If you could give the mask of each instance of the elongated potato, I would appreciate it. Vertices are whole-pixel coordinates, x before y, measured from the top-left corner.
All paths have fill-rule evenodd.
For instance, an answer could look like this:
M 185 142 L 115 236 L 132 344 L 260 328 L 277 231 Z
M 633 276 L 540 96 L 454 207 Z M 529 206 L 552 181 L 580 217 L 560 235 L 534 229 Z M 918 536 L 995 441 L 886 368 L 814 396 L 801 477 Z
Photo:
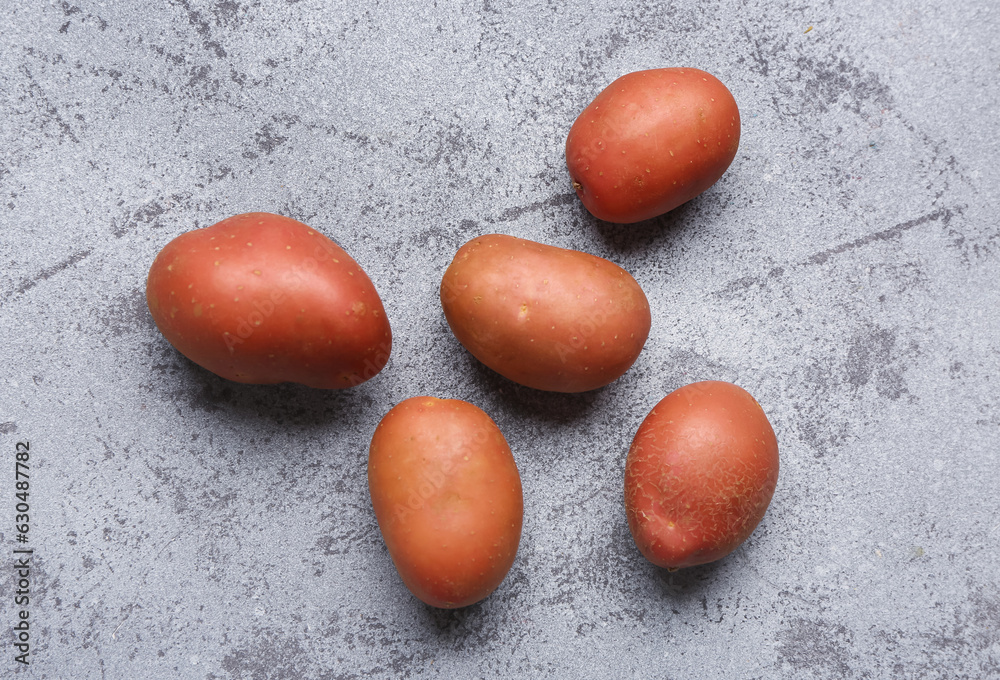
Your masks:
M 425 603 L 442 608 L 463 607 L 484 599 L 500 585 L 515 559 L 522 527 L 523 505 L 521 481 L 512 453 L 500 430 L 486 413 L 466 401 L 415 396 L 402 402 L 389 411 L 377 427 L 371 442 L 368 469 L 369 489 L 378 524 L 397 571 L 410 591 Z
M 482 363 L 519 384 L 542 390 L 571 393 L 597 389 L 619 378 L 632 366 L 642 349 L 650 331 L 651 319 L 648 300 L 634 277 L 616 264 L 593 255 L 495 233 L 474 239 L 461 247 L 443 277 L 440 293 L 445 316 L 457 339 Z

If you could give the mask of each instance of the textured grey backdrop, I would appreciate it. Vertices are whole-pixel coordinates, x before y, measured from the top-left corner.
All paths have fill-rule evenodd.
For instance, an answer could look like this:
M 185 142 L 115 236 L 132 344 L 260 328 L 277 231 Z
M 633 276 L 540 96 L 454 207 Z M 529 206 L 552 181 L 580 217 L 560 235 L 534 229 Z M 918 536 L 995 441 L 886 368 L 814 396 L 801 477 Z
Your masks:
M 1000 453 L 1000 199 L 1000 10 L 990 2 L 693 0 L 599 3 L 232 0 L 5 2 L 0 2 L 0 367 L 1 676 L 44 678 L 352 678 L 359 677 L 1000 678 Z M 179 233 L 254 209 L 300 218 L 338 241 L 368 272 L 384 299 L 396 338 L 391 363 L 375 380 L 345 393 L 229 384 L 181 358 L 156 331 L 143 302 L 145 276 L 157 250 Z M 489 412 L 507 435 L 523 477 L 526 517 L 519 555 L 505 583 L 485 602 L 456 612 L 433 611 L 409 595 L 390 564 L 365 487 L 367 444 L 377 422 L 394 403 L 419 393 L 468 399 Z M 519 388 L 478 365 L 449 333 L 436 295 L 440 276 L 459 244 L 492 231 L 597 253 L 631 270 L 651 299 L 654 332 L 633 370 L 603 391 L 568 397 Z M 709 377 L 737 382 L 758 397 L 775 426 L 781 449 L 782 475 L 768 515 L 746 545 L 720 563 L 670 574 L 643 561 L 627 532 L 621 493 L 625 452 L 638 425 L 657 400 L 681 384 Z M 714 189 L 664 218 L 628 228 L 595 222 L 571 192 L 562 154 L 565 135 L 578 112 L 612 79 L 632 70 L 672 65 L 706 68 L 729 86 L 742 109 L 743 139 L 736 161 Z M 24 439 L 32 446 L 33 649 L 28 669 L 13 663 L 13 446 Z

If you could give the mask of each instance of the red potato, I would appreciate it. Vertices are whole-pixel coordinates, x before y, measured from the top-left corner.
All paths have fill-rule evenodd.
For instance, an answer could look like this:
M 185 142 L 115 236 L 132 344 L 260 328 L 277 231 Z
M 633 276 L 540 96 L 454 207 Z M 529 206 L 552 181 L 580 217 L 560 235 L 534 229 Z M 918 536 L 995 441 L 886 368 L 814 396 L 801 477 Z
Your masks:
M 403 401 L 388 412 L 377 427 L 371 441 L 368 468 L 369 487 L 375 515 L 391 557 L 405 585 L 418 599 L 437 608 L 461 608 L 484 599 L 499 586 L 511 567 L 517 551 L 523 520 L 523 498 L 519 473 L 507 442 L 491 418 L 476 406 L 462 400 L 415 397 Z
M 712 186 L 724 173 L 735 157 L 740 137 L 740 118 L 735 100 L 725 85 L 708 73 L 694 68 L 662 68 L 631 73 L 617 79 L 597 96 L 584 110 L 573 124 L 566 142 L 566 159 L 573 185 L 587 209 L 599 219 L 617 223 L 633 223 L 661 215 L 690 200 Z
M 716 561 L 733 551 L 750 535 L 764 515 L 776 486 L 779 468 L 778 447 L 772 427 L 757 401 L 739 386 L 719 381 L 704 381 L 682 387 L 661 400 L 642 423 L 628 453 L 625 472 L 625 503 L 629 527 L 639 551 L 653 564 L 674 569 Z
M 509 379 L 532 388 L 560 392 L 579 392 L 599 388 L 619 378 L 630 368 L 642 350 L 650 329 L 651 319 L 648 301 L 639 284 L 623 268 L 597 256 L 503 235 L 492 234 L 476 238 L 461 247 L 445 273 L 441 285 L 441 300 L 446 318 L 457 339 L 481 362 Z
M 299 221 L 267 213 L 250 213 L 233 216 L 209 227 L 181 234 L 162 249 L 151 266 L 146 291 L 148 307 L 159 330 L 176 349 L 199 365 L 224 378 L 243 383 L 297 382 L 312 387 L 334 389 L 355 386 L 375 376 L 387 363 L 391 349 L 391 330 L 380 297 L 363 269 L 334 242 Z

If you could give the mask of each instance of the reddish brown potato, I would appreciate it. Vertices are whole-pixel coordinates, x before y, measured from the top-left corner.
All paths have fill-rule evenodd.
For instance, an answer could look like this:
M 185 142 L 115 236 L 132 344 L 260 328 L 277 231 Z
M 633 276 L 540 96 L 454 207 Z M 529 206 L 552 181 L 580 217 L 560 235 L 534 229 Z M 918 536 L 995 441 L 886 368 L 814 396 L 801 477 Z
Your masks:
M 727 88 L 712 75 L 694 68 L 662 68 L 631 73 L 619 78 L 600 93 L 575 121 L 567 138 L 566 159 L 573 185 L 587 209 L 597 218 L 615 223 L 632 223 L 656 217 L 699 195 L 719 179 L 734 159 L 740 139 L 740 118 L 736 102 Z
M 150 268 L 146 292 L 149 309 L 159 330 L 176 349 L 199 365 L 227 379 L 245 383 L 295 382 L 319 388 L 343 388 L 358 385 L 378 373 L 387 363 L 391 349 L 391 331 L 381 299 L 365 272 L 341 247 L 303 223 L 282 216 L 265 213 L 249 213 L 231 217 L 209 227 L 181 234 L 162 249 Z
M 396 405 L 380 422 L 371 441 L 368 469 L 369 486 L 374 512 L 391 557 L 405 585 L 419 599 L 438 608 L 461 608 L 484 599 L 500 585 L 514 561 L 522 527 L 523 505 L 521 481 L 512 453 L 499 429 L 486 413 L 466 401 L 415 396 Z
M 739 387 L 725 382 L 705 381 L 679 388 L 660 401 L 640 426 L 627 457 L 625 475 L 625 502 L 629 527 L 639 551 L 654 564 L 672 569 L 697 565 L 720 559 L 737 548 L 751 533 L 763 517 L 776 487 L 779 465 L 777 442 L 772 427 L 760 406 L 751 395 Z
M 641 352 L 652 324 L 648 301 L 636 280 L 616 264 L 596 256 L 503 235 L 492 234 L 476 238 L 461 247 L 443 277 L 440 293 L 445 316 L 457 339 L 481 362 L 509 379 L 532 388 L 561 392 L 579 392 L 599 388 L 617 379 L 628 370 Z

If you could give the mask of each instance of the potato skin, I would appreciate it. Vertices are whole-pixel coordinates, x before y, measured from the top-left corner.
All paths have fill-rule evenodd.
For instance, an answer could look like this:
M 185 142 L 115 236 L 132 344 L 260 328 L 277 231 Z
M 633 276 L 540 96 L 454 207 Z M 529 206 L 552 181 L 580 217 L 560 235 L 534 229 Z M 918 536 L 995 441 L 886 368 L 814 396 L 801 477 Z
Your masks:
M 705 381 L 682 387 L 661 400 L 642 423 L 628 453 L 625 472 L 625 504 L 629 527 L 639 551 L 653 564 L 674 569 L 707 563 L 722 558 L 737 548 L 752 532 L 764 515 L 776 486 L 779 468 L 778 447 L 772 427 L 757 401 L 743 389 L 727 382 Z
M 661 215 L 688 201 L 712 186 L 724 173 L 735 157 L 740 137 L 740 119 L 737 104 L 728 89 L 711 74 L 692 68 L 663 68 L 630 73 L 615 80 L 586 107 L 571 127 L 566 144 L 567 167 L 578 195 L 591 213 L 599 219 L 617 223 L 633 223 Z
M 596 389 L 616 380 L 630 368 L 640 353 L 649 334 L 651 319 L 648 301 L 639 284 L 624 269 L 607 260 L 583 252 L 559 248 L 509 236 L 494 234 L 475 238 L 461 247 L 443 277 L 440 294 L 445 316 L 457 339 L 481 362 L 512 381 L 540 390 L 572 393 Z
M 386 365 L 391 349 L 391 329 L 380 297 L 365 272 L 342 248 L 315 230 L 294 219 L 267 213 L 248 213 L 231 217 L 211 226 L 181 234 L 163 248 L 150 267 L 146 291 L 148 307 L 159 330 L 176 349 L 197 364 L 226 379 L 244 383 L 295 382 L 318 388 L 336 389 L 355 386 L 373 377 Z
M 426 604 L 441 608 L 460 608 L 482 600 L 498 587 L 514 562 L 522 529 L 523 505 L 521 481 L 512 453 L 500 430 L 486 413 L 466 401 L 421 396 L 407 399 L 390 410 L 376 428 L 370 447 L 368 469 L 369 488 L 375 515 L 392 560 L 407 588 Z

